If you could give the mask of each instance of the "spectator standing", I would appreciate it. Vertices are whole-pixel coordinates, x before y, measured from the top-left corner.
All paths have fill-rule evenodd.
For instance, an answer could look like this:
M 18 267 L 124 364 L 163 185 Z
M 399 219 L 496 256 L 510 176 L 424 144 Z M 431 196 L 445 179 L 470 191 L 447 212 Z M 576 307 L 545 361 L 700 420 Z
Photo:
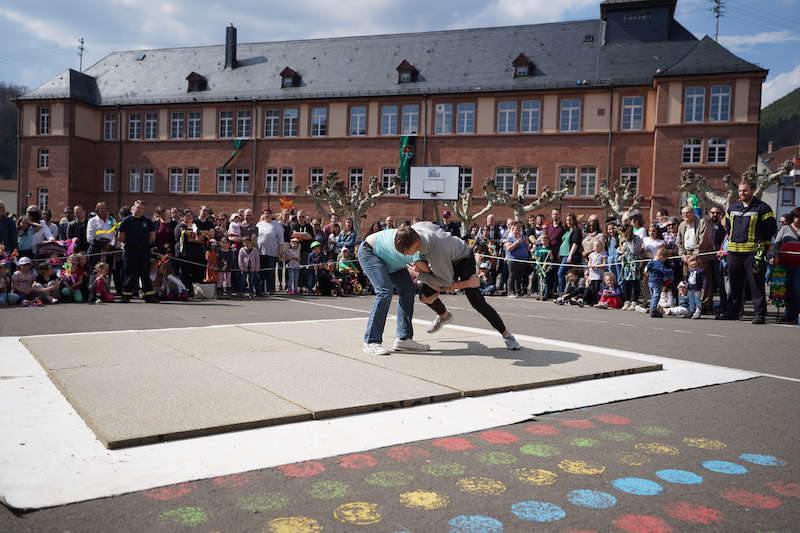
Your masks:
M 76 205 L 73 210 L 75 218 L 68 224 L 67 237 L 69 239 L 77 238 L 75 249 L 77 251 L 85 252 L 88 250 L 87 231 L 88 222 L 85 209 L 80 205 Z
M 649 259 L 653 259 L 658 249 L 666 245 L 659 225 L 654 223 L 648 229 L 648 235 L 643 240 L 643 249 L 645 258 Z
M 718 292 L 720 297 L 719 310 L 725 310 L 727 303 L 727 293 L 721 265 L 720 254 L 727 233 L 727 229 L 723 222 L 723 211 L 719 206 L 715 206 L 710 209 L 709 213 L 711 228 L 713 231 L 713 250 L 718 253 L 711 255 L 710 265 L 711 275 L 710 285 L 711 283 L 712 297 L 714 292 Z
M 554 262 L 561 263 L 560 249 L 562 242 L 562 238 L 566 230 L 562 222 L 560 209 L 554 207 L 551 211 L 551 220 L 549 225 L 544 229 L 548 236 L 549 244 L 552 254 Z M 557 268 L 551 268 L 548 274 L 550 278 L 548 281 L 548 286 L 554 289 L 560 289 L 557 285 Z
M 151 283 L 150 274 L 150 244 L 155 238 L 155 227 L 151 220 L 144 215 L 145 205 L 138 201 L 131 206 L 131 214 L 123 219 L 119 227 L 118 241 L 124 244 L 123 260 L 125 277 L 122 300 L 123 304 L 129 302 L 134 292 L 141 286 L 142 296 L 147 303 L 157 303 Z
M 352 256 L 354 256 L 355 246 L 357 237 L 354 226 L 353 219 L 349 217 L 344 220 L 344 227 L 337 238 L 337 247 L 340 252 L 343 247 L 349 249 Z
M 594 251 L 594 241 L 599 240 L 603 246 L 604 250 L 608 247 L 607 237 L 603 232 L 600 225 L 599 219 L 597 215 L 590 215 L 582 236 L 581 248 L 584 259 L 588 259 L 588 255 Z
M 336 213 L 331 213 L 329 217 L 329 221 L 323 226 L 323 231 L 329 236 L 332 231 L 332 226 L 338 223 L 341 229 L 341 224 L 339 224 L 339 217 Z
M 42 213 L 42 219 L 40 222 L 41 226 L 48 228 L 51 238 L 47 240 L 57 240 L 59 236 L 59 230 L 58 225 L 52 222 L 52 213 L 50 209 L 46 208 Z
M 689 310 L 692 319 L 697 319 L 701 318 L 701 296 L 709 281 L 704 268 L 702 268 L 699 258 L 695 255 L 690 255 L 687 262 L 688 270 L 686 278 L 688 294 Z
M 683 262 L 683 279 L 685 279 L 688 272 L 688 256 L 692 254 L 698 254 L 706 279 L 710 280 L 712 276 L 711 269 L 713 254 L 707 254 L 714 251 L 714 242 L 713 227 L 706 220 L 695 215 L 694 210 L 691 206 L 684 206 L 681 211 L 683 219 L 678 228 L 677 246 Z M 711 312 L 713 305 L 713 291 L 710 284 L 705 284 L 702 296 L 702 312 Z
M 94 266 L 99 262 L 103 260 L 101 254 L 108 254 L 116 249 L 116 233 L 112 229 L 114 220 L 109 217 L 109 213 L 105 202 L 98 202 L 95 208 L 96 215 L 87 222 L 86 236 L 88 247 L 88 271 L 94 271 Z M 116 258 L 111 257 L 105 261 L 112 261 Z M 170 249 L 165 252 L 170 254 Z M 98 231 L 103 232 L 98 234 Z
M 647 265 L 648 283 L 650 294 L 650 316 L 654 318 L 660 318 L 664 316 L 658 309 L 658 304 L 661 294 L 663 286 L 672 282 L 672 271 L 666 264 L 667 257 L 665 248 L 660 248 L 654 257 Z
M 241 272 L 246 283 L 248 297 L 252 299 L 256 296 L 261 296 L 258 279 L 258 271 L 260 268 L 260 255 L 258 250 L 253 245 L 253 239 L 248 237 L 243 239 L 242 243 L 242 247 L 239 251 L 238 260 L 238 265 Z
M 212 210 L 207 206 L 201 206 L 199 216 L 194 220 L 195 230 L 201 237 L 205 243 L 206 241 L 215 238 L 215 223 L 212 214 Z
M 276 267 L 281 245 L 283 241 L 283 227 L 281 223 L 271 219 L 271 215 L 263 214 L 257 226 L 257 246 L 260 257 L 260 266 L 261 290 L 258 292 L 265 292 L 271 295 L 275 292 Z
M 656 223 L 662 231 L 666 231 L 666 228 L 670 218 L 668 210 L 665 208 L 660 208 L 657 212 L 657 219 Z
M 175 254 L 178 259 L 180 279 L 185 286 L 191 297 L 194 293 L 194 283 L 200 283 L 204 279 L 206 266 L 205 249 L 202 238 L 194 229 L 194 215 L 190 209 L 183 209 L 183 221 L 177 225 L 175 231 L 176 250 Z
M 438 225 L 445 231 L 456 237 L 461 237 L 461 224 L 452 220 L 452 214 L 450 210 L 443 210 L 441 214 L 441 221 Z
M 174 230 L 170 230 L 170 218 L 165 209 L 158 205 L 154 211 L 154 222 L 156 225 L 155 246 L 159 254 L 165 254 L 169 255 L 173 253 L 175 241 Z
M 578 224 L 577 218 L 574 213 L 569 213 L 566 218 L 566 230 L 561 237 L 561 242 L 558 251 L 560 265 L 557 272 L 558 287 L 557 291 L 560 295 L 564 292 L 566 281 L 565 276 L 567 271 L 576 264 L 583 264 L 583 240 L 582 232 Z M 587 253 L 591 253 L 590 249 Z
M 5 204 L 0 200 L 0 244 L 5 245 L 5 252 L 10 255 L 16 250 L 18 245 L 17 232 L 17 228 L 13 220 L 7 215 Z
M 527 279 L 528 265 L 525 261 L 530 260 L 530 254 L 526 238 L 524 237 L 520 223 L 515 222 L 511 224 L 510 233 L 504 244 L 506 258 L 510 274 L 508 284 L 508 297 L 520 297 L 525 294 L 527 287 Z
M 58 240 L 67 240 L 67 231 L 70 221 L 71 223 L 74 219 L 73 207 L 68 206 L 63 209 L 63 215 L 58 224 Z
M 486 218 L 486 223 L 484 227 L 487 228 L 486 237 L 489 240 L 499 241 L 502 237 L 502 231 L 503 229 L 501 224 L 496 222 L 495 214 L 489 213 Z
M 785 314 L 779 319 L 780 323 L 800 325 L 798 318 L 800 314 L 800 255 L 795 255 L 800 252 L 800 208 L 796 208 L 791 212 L 785 215 L 788 223 L 780 228 L 775 239 L 774 256 L 769 260 L 772 265 L 782 265 L 786 270 L 787 275 L 786 279 L 787 293 Z M 789 250 L 796 254 L 788 254 Z
M 640 279 L 641 279 L 639 262 L 642 254 L 642 241 L 633 231 L 633 227 L 629 224 L 624 224 L 619 233 L 619 241 L 618 253 L 621 263 L 621 275 L 624 305 L 621 310 L 635 310 L 635 306 L 639 301 L 641 293 Z

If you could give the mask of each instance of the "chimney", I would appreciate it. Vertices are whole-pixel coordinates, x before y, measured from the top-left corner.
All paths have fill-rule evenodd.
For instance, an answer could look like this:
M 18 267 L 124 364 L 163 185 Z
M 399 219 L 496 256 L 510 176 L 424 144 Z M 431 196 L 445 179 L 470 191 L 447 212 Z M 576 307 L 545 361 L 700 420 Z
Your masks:
M 225 70 L 232 70 L 236 68 L 237 64 L 236 54 L 237 40 L 237 31 L 232 22 L 226 29 L 225 61 Z
M 768 144 L 768 154 L 772 154 L 774 150 L 774 143 L 773 141 L 769 141 Z

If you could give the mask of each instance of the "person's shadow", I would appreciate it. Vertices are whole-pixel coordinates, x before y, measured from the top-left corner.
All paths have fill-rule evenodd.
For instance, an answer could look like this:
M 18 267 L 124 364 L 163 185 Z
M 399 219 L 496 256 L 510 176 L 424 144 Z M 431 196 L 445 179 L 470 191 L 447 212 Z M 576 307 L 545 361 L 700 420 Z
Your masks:
M 426 352 L 426 353 L 443 357 L 476 356 L 486 356 L 500 359 L 515 360 L 513 366 L 540 367 L 545 367 L 579 360 L 580 355 L 575 352 L 534 349 L 523 345 L 520 350 L 512 351 L 503 347 L 491 348 L 480 342 L 473 340 L 458 340 L 452 339 L 439 341 L 443 344 L 451 344 L 460 346 L 457 348 Z

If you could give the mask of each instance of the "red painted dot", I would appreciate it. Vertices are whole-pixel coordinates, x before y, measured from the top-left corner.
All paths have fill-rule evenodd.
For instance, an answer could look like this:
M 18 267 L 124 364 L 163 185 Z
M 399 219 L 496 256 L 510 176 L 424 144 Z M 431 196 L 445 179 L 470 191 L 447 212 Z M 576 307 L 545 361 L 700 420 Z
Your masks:
M 711 524 L 723 522 L 724 518 L 722 514 L 719 510 L 701 505 L 684 502 L 676 502 L 665 505 L 665 511 L 670 517 L 695 524 Z
M 153 489 L 143 492 L 144 496 L 150 499 L 159 500 L 172 500 L 177 499 L 193 491 L 193 489 L 189 484 L 184 483 Z
M 654 516 L 629 514 L 620 517 L 613 522 L 614 526 L 629 533 L 670 533 L 674 530 L 662 519 Z
M 411 462 L 417 460 L 429 458 L 430 454 L 427 450 L 410 446 L 395 446 L 386 451 L 386 454 L 393 459 L 402 462 Z
M 505 444 L 517 442 L 519 439 L 517 436 L 508 432 L 500 430 L 491 430 L 489 431 L 485 431 L 480 434 L 480 438 L 485 441 L 490 443 L 501 444 Z
M 366 454 L 354 454 L 339 458 L 337 462 L 341 467 L 349 469 L 359 470 L 376 466 L 378 462 L 374 457 Z
M 594 423 L 590 420 L 570 419 L 566 419 L 564 420 L 560 420 L 560 424 L 564 426 L 575 428 L 585 429 L 594 427 Z
M 569 530 L 568 530 L 564 533 L 598 533 L 597 531 L 593 530 L 577 530 L 571 529 Z
M 302 478 L 315 476 L 325 471 L 325 467 L 321 463 L 313 461 L 284 465 L 278 467 L 283 473 L 284 477 L 293 478 Z
M 560 434 L 560 430 L 555 427 L 547 425 L 530 425 L 523 428 L 528 432 L 535 435 L 556 435 Z
M 256 473 L 244 473 L 218 477 L 213 479 L 213 483 L 218 486 L 229 488 L 232 488 L 246 486 L 253 482 L 256 478 Z
M 800 497 L 800 483 L 784 482 L 776 481 L 774 482 L 768 482 L 764 483 L 764 487 L 765 486 L 773 491 L 778 494 L 786 496 L 795 497 Z
M 745 490 L 729 489 L 721 493 L 721 496 L 727 500 L 744 507 L 759 509 L 773 509 L 781 506 L 783 502 L 777 498 L 763 494 L 750 492 Z
M 609 424 L 622 425 L 627 424 L 631 424 L 632 420 L 628 418 L 620 416 L 608 414 L 603 414 L 595 417 L 598 420 L 604 423 Z
M 432 444 L 437 447 L 449 451 L 463 451 L 471 449 L 475 447 L 473 443 L 463 438 L 457 437 L 449 437 L 445 438 L 436 439 Z

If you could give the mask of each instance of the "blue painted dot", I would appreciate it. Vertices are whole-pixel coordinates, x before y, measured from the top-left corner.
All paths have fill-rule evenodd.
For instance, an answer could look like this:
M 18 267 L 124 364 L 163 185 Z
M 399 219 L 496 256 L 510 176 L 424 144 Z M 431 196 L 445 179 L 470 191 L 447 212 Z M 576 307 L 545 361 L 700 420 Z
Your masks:
M 630 477 L 628 478 L 620 478 L 613 481 L 612 485 L 619 490 L 631 494 L 645 496 L 657 495 L 663 491 L 662 485 L 650 480 L 641 478 Z
M 612 495 L 604 492 L 592 490 L 575 490 L 567 493 L 567 498 L 572 504 L 584 507 L 599 509 L 604 509 L 612 507 L 617 504 L 617 499 Z
M 524 501 L 512 505 L 512 512 L 518 517 L 524 520 L 528 521 L 544 523 L 558 521 L 566 516 L 565 511 L 557 505 L 548 502 L 532 501 Z
M 690 485 L 693 484 L 699 484 L 703 482 L 703 477 L 692 472 L 681 470 L 665 469 L 667 470 L 661 470 L 656 472 L 656 476 L 665 481 L 670 483 Z
M 448 524 L 451 526 L 450 533 L 502 533 L 504 529 L 503 523 L 491 517 L 480 515 L 459 515 L 448 521 Z
M 747 468 L 741 465 L 726 461 L 711 460 L 707 461 L 703 461 L 701 465 L 709 471 L 725 474 L 736 475 L 744 474 L 748 472 Z
M 751 463 L 763 466 L 785 466 L 786 462 L 783 460 L 774 456 L 768 455 L 755 454 L 751 454 L 747 453 L 739 456 L 740 459 Z

